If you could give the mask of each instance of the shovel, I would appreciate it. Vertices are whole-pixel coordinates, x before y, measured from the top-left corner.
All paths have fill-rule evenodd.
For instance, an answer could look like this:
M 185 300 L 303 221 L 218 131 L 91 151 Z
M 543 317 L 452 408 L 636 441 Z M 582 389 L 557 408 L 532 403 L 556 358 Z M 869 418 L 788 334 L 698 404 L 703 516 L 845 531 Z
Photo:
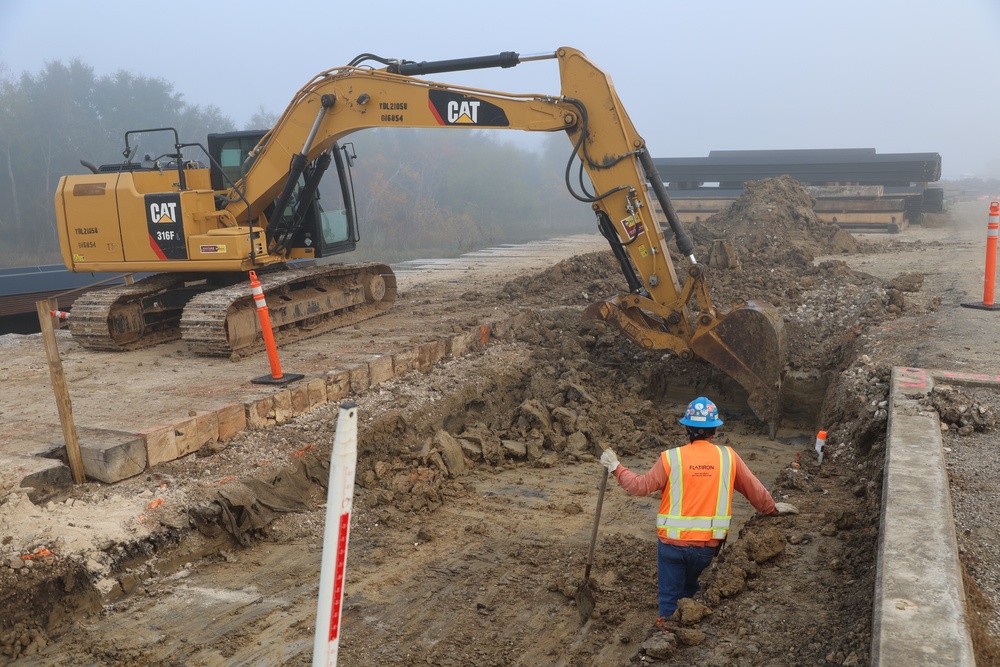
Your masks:
M 597 534 L 609 472 L 605 467 L 599 489 L 599 494 L 585 572 L 584 580 L 578 587 L 574 596 L 577 606 L 581 625 L 585 623 L 592 615 L 595 605 L 595 600 L 593 589 L 590 584 L 590 575 L 592 567 Z

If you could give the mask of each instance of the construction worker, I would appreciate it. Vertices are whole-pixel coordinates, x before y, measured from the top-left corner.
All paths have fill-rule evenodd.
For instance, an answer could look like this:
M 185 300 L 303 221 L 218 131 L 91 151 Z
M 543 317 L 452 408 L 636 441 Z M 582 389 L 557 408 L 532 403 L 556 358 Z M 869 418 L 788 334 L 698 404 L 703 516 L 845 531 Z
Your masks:
M 731 447 L 713 444 L 712 439 L 722 424 L 716 405 L 705 397 L 699 397 L 690 403 L 680 422 L 686 427 L 689 444 L 662 452 L 653 466 L 645 475 L 639 475 L 621 465 L 612 449 L 605 449 L 600 461 L 628 493 L 635 496 L 646 496 L 662 490 L 662 499 L 657 517 L 658 549 L 658 587 L 659 625 L 675 613 L 679 599 L 692 597 L 699 589 L 698 577 L 710 563 L 725 541 L 731 521 L 731 502 L 734 489 L 746 497 L 756 510 L 764 514 L 798 513 L 796 508 L 789 503 L 775 503 L 771 495 Z

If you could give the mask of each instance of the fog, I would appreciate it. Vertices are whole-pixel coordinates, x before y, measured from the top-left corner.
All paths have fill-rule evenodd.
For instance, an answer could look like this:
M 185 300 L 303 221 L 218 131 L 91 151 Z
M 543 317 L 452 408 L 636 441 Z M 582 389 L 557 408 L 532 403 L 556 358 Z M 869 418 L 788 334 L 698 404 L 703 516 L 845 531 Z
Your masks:
M 242 128 L 256 111 L 280 112 L 299 88 L 320 71 L 342 65 L 361 52 L 419 61 L 456 58 L 510 51 L 526 54 L 549 52 L 563 45 L 579 48 L 611 76 L 631 118 L 655 157 L 698 157 L 712 150 L 831 148 L 875 148 L 879 153 L 936 152 L 942 155 L 944 179 L 1000 177 L 996 118 L 1000 109 L 1000 88 L 996 79 L 1000 33 L 1000 4 L 993 0 L 935 2 L 844 0 L 833 4 L 789 1 L 696 3 L 641 0 L 626 4 L 510 2 L 501 4 L 391 3 L 272 2 L 203 0 L 195 5 L 151 1 L 142 3 L 82 3 L 65 0 L 0 0 L 0 78 L 38 72 L 46 62 L 79 58 L 102 76 L 122 70 L 169 81 L 190 105 L 215 106 Z M 515 93 L 559 93 L 556 64 L 543 60 L 508 69 L 436 75 L 441 81 Z

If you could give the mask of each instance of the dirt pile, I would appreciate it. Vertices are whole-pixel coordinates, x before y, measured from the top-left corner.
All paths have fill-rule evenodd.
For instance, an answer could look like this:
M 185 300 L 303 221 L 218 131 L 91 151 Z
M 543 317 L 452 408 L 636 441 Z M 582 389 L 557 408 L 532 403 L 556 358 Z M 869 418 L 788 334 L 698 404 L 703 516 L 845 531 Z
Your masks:
M 925 408 L 937 412 L 943 425 L 956 430 L 960 436 L 971 435 L 974 431 L 987 432 L 995 430 L 997 425 L 997 413 L 993 406 L 975 399 L 959 388 L 941 384 L 933 387 L 929 394 L 918 402 Z
M 816 419 L 830 374 L 849 364 L 853 341 L 862 332 L 903 314 L 918 314 L 936 309 L 940 302 L 917 297 L 924 274 L 909 272 L 888 281 L 851 269 L 844 261 L 832 260 L 815 263 L 816 256 L 881 252 L 878 245 L 856 240 L 851 234 L 819 219 L 812 209 L 814 200 L 793 178 L 781 177 L 748 183 L 744 193 L 728 210 L 690 227 L 696 258 L 707 265 L 707 283 L 716 307 L 724 312 L 733 304 L 749 300 L 768 302 L 780 310 L 784 325 L 786 355 L 787 419 L 810 423 Z M 592 301 L 628 290 L 610 251 L 573 258 L 530 278 L 526 277 L 508 283 L 500 290 L 500 298 L 542 308 L 587 306 Z M 718 386 L 726 383 L 716 369 L 698 360 L 686 363 L 674 358 L 661 368 L 664 377 L 685 377 L 702 386 Z M 721 239 L 729 244 L 732 262 L 712 267 L 712 254 Z M 599 332 L 605 353 L 619 354 L 607 343 L 617 335 L 612 332 Z M 674 256 L 675 271 L 681 280 L 686 274 L 686 261 Z M 524 333 L 531 344 L 539 339 Z
M 562 262 L 534 276 L 525 276 L 506 283 L 499 292 L 499 297 L 504 300 L 519 301 L 543 307 L 554 305 L 589 305 L 592 301 L 628 291 L 621 271 L 611 251 L 578 256 Z
M 547 468 L 577 462 L 594 462 L 604 447 L 612 446 L 624 456 L 652 448 L 662 449 L 682 436 L 682 428 L 655 406 L 649 385 L 655 370 L 638 368 L 647 361 L 630 355 L 631 345 L 614 335 L 604 323 L 571 320 L 532 310 L 508 334 L 532 350 L 526 365 L 495 376 L 486 375 L 475 385 L 444 397 L 444 403 L 422 418 L 413 418 L 412 410 L 427 397 L 407 396 L 407 386 L 396 387 L 389 402 L 405 405 L 409 416 L 395 414 L 388 420 L 395 432 L 393 452 L 379 452 L 379 446 L 362 448 L 379 454 L 359 467 L 358 483 L 373 493 L 366 498 L 381 508 L 384 521 L 397 513 L 439 508 L 445 497 L 462 491 L 461 477 L 471 469 L 484 466 L 495 468 L 524 465 Z M 608 348 L 615 348 L 617 359 L 632 358 L 617 368 L 604 367 L 602 360 Z M 386 435 L 380 427 L 373 435 L 380 440 Z
M 866 244 L 861 244 L 849 233 L 832 224 L 820 220 L 814 211 L 815 200 L 796 180 L 786 176 L 746 183 L 741 197 L 724 211 L 709 218 L 705 221 L 692 224 L 689 231 L 697 246 L 704 250 L 710 250 L 714 240 L 726 238 L 732 241 L 737 249 L 740 261 L 755 264 L 766 264 L 806 266 L 818 255 L 859 252 Z
M 889 318 L 932 311 L 940 302 L 913 297 L 920 289 L 924 274 L 910 271 L 888 281 L 852 269 L 843 261 L 831 260 L 815 263 L 816 256 L 881 253 L 880 245 L 858 240 L 835 225 L 822 221 L 813 210 L 814 199 L 795 181 L 787 176 L 748 183 L 742 196 L 725 211 L 689 227 L 698 260 L 707 265 L 707 283 L 716 307 L 724 311 L 732 304 L 750 300 L 767 302 L 780 309 L 785 326 L 787 374 L 802 374 L 815 380 L 848 363 L 845 355 L 857 334 Z M 567 260 L 535 277 L 514 280 L 501 289 L 499 297 L 539 307 L 578 306 L 628 290 L 621 272 L 609 251 Z M 674 374 L 700 375 L 707 384 L 715 377 L 714 370 L 701 362 L 685 364 L 676 359 L 668 370 Z M 729 243 L 732 262 L 713 266 L 712 256 L 720 241 Z M 679 281 L 686 275 L 686 260 L 673 256 Z
M 918 314 L 936 308 L 939 303 L 907 297 L 920 290 L 922 273 L 905 273 L 889 282 L 850 268 L 844 261 L 831 260 L 815 263 L 817 256 L 881 252 L 874 244 L 856 240 L 853 235 L 819 219 L 812 208 L 814 200 L 795 180 L 787 176 L 748 183 L 742 196 L 727 210 L 690 227 L 699 257 L 710 260 L 715 240 L 728 240 L 738 256 L 738 262 L 709 270 L 708 285 L 719 306 L 746 300 L 766 301 L 779 308 L 786 328 L 786 377 L 802 376 L 814 381 L 849 364 L 852 341 L 863 331 L 902 314 Z

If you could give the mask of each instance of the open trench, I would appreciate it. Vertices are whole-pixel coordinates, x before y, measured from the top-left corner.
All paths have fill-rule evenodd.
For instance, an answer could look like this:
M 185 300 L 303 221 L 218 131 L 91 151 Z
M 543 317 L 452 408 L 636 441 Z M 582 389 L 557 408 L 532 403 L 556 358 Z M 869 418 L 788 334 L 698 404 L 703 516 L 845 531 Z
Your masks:
M 654 519 L 659 497 L 629 498 L 611 479 L 605 499 L 592 576 L 598 601 L 593 619 L 581 626 L 572 597 L 582 582 L 602 468 L 596 460 L 602 447 L 613 447 L 626 466 L 644 473 L 663 449 L 683 442 L 678 416 L 693 395 L 710 395 L 720 403 L 726 423 L 717 441 L 734 447 L 766 486 L 784 498 L 805 488 L 790 481 L 810 466 L 798 457 L 811 449 L 815 415 L 782 426 L 775 441 L 747 409 L 740 388 L 710 369 L 681 374 L 659 355 L 639 350 L 596 323 L 580 324 L 573 309 L 525 310 L 501 339 L 479 354 L 443 363 L 427 374 L 409 373 L 354 397 L 359 405 L 359 461 L 349 555 L 339 664 L 530 665 L 621 665 L 640 658 L 650 665 L 694 660 L 702 664 L 754 664 L 761 655 L 780 656 L 767 664 L 802 664 L 788 645 L 809 644 L 787 626 L 753 628 L 726 607 L 758 591 L 782 597 L 783 614 L 820 613 L 828 620 L 811 649 L 818 655 L 863 655 L 865 610 L 870 607 L 871 582 L 852 577 L 844 590 L 820 580 L 843 565 L 817 566 L 844 548 L 834 532 L 826 543 L 818 532 L 833 516 L 821 509 L 795 520 L 759 518 L 741 495 L 734 502 L 734 538 L 705 581 L 715 618 L 689 624 L 689 642 L 679 647 L 651 646 L 656 580 Z M 225 449 L 228 458 L 252 458 L 262 441 L 280 442 L 286 466 L 259 469 L 258 480 L 290 479 L 306 500 L 305 507 L 238 535 L 175 521 L 141 543 L 107 545 L 113 562 L 111 583 L 98 588 L 73 561 L 33 571 L 37 584 L 3 601 L 1 648 L 20 665 L 92 664 L 205 665 L 310 664 L 326 492 L 303 473 L 303 457 L 320 466 L 329 457 L 338 406 L 328 405 L 284 425 L 239 436 Z M 780 530 L 782 546 L 748 563 L 737 539 L 745 522 L 750 543 L 760 546 Z M 819 590 L 854 598 L 835 622 Z M 844 482 L 829 499 L 834 508 L 854 500 Z M 796 391 L 822 397 L 826 386 L 799 382 Z M 178 461 L 164 466 L 163 475 L 191 476 Z M 824 476 L 837 479 L 836 463 L 828 463 Z M 789 580 L 779 570 L 800 563 Z

